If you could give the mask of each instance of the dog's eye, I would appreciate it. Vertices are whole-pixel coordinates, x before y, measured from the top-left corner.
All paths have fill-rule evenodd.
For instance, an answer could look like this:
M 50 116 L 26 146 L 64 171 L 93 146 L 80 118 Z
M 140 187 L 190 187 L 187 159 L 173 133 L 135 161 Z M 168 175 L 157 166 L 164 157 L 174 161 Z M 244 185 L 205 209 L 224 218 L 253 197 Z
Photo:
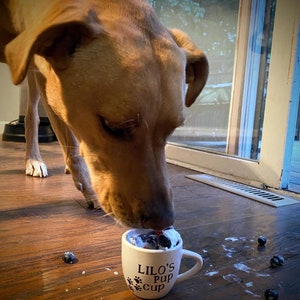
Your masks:
M 117 138 L 124 139 L 130 138 L 133 134 L 135 130 L 138 125 L 139 121 L 133 120 L 128 120 L 124 122 L 120 123 L 116 123 L 108 120 L 100 116 L 100 120 L 103 128 L 108 134 Z

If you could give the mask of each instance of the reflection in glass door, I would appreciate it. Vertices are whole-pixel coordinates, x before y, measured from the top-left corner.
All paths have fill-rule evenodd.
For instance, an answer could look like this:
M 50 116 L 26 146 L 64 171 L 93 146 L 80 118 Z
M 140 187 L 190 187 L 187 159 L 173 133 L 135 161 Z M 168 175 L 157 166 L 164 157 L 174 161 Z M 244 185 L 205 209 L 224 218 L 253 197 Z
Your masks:
M 215 1 L 205 0 L 197 1 L 185 0 L 181 1 L 169 0 L 154 0 L 150 1 L 164 24 L 171 28 L 178 28 L 186 32 L 199 47 L 202 48 L 207 55 L 210 63 L 210 73 L 207 85 L 201 95 L 191 108 L 186 110 L 186 116 L 185 125 L 177 129 L 168 142 L 186 147 L 199 149 L 202 148 L 224 152 L 226 151 L 226 147 L 228 130 L 228 121 L 232 89 L 237 31 L 239 4 L 239 0 L 219 0 Z

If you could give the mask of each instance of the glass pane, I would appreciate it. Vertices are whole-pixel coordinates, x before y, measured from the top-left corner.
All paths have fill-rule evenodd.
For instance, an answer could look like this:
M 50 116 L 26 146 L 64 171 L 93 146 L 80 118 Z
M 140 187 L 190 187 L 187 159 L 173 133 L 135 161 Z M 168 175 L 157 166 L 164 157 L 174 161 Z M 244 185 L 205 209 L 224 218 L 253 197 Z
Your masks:
M 237 25 L 239 4 L 239 0 L 201 0 L 197 1 L 185 0 L 154 0 L 150 1 L 163 23 L 170 28 L 178 28 L 186 32 L 199 47 L 205 52 L 208 57 L 210 65 L 210 73 L 207 85 L 200 96 L 191 108 L 186 109 L 186 116 L 185 125 L 177 129 L 169 140 L 170 143 L 175 143 L 186 147 L 207 149 L 225 152 L 228 127 L 228 120 L 230 105 L 236 39 L 237 33 Z
M 300 193 L 300 93 L 299 95 L 298 106 L 297 123 L 296 121 L 295 138 L 293 144 L 292 156 L 291 158 L 290 177 L 288 190 Z
M 236 154 L 240 157 L 250 159 L 258 160 L 260 151 L 265 102 L 267 90 L 269 64 L 270 62 L 272 38 L 276 1 L 272 0 L 254 0 L 252 3 L 248 51 L 246 68 L 242 110 L 241 115 L 240 131 L 238 152 Z
M 296 55 L 296 59 L 294 69 L 294 75 L 291 99 L 290 114 L 289 119 L 289 123 L 292 124 L 287 137 L 286 147 L 285 151 L 289 151 L 289 143 L 292 138 L 292 152 L 290 165 L 286 162 L 283 168 L 288 170 L 289 174 L 288 190 L 295 192 L 300 194 L 300 22 L 299 24 L 297 46 Z M 286 152 L 287 159 L 289 159 L 290 152 Z

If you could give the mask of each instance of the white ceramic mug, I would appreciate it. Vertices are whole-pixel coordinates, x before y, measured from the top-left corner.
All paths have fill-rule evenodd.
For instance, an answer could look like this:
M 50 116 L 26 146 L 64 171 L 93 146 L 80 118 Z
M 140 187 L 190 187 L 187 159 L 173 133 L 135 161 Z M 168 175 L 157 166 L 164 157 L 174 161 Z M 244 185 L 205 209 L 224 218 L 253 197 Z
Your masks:
M 133 232 L 137 232 L 137 229 L 132 229 L 124 233 L 122 237 L 122 265 L 124 278 L 130 290 L 137 296 L 144 299 L 155 299 L 163 297 L 171 290 L 175 283 L 177 283 L 187 279 L 198 272 L 203 267 L 203 261 L 200 254 L 184 249 L 182 239 L 179 237 L 179 242 L 176 247 L 164 250 L 160 250 L 146 249 L 135 246 L 129 241 L 129 237 Z M 183 257 L 193 258 L 195 261 L 195 265 L 190 269 L 183 273 L 179 274 L 180 265 Z

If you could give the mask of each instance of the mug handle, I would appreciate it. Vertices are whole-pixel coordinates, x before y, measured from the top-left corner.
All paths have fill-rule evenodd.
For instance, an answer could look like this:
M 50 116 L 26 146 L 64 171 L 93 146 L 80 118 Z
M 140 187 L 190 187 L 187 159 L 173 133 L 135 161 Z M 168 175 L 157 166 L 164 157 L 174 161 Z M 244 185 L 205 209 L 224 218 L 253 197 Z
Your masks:
M 186 257 L 195 259 L 196 262 L 194 266 L 190 269 L 184 272 L 185 273 L 178 274 L 175 284 L 183 281 L 187 279 L 195 274 L 202 268 L 203 264 L 203 260 L 201 255 L 197 253 L 193 252 L 189 250 L 183 249 L 183 254 L 182 258 Z

